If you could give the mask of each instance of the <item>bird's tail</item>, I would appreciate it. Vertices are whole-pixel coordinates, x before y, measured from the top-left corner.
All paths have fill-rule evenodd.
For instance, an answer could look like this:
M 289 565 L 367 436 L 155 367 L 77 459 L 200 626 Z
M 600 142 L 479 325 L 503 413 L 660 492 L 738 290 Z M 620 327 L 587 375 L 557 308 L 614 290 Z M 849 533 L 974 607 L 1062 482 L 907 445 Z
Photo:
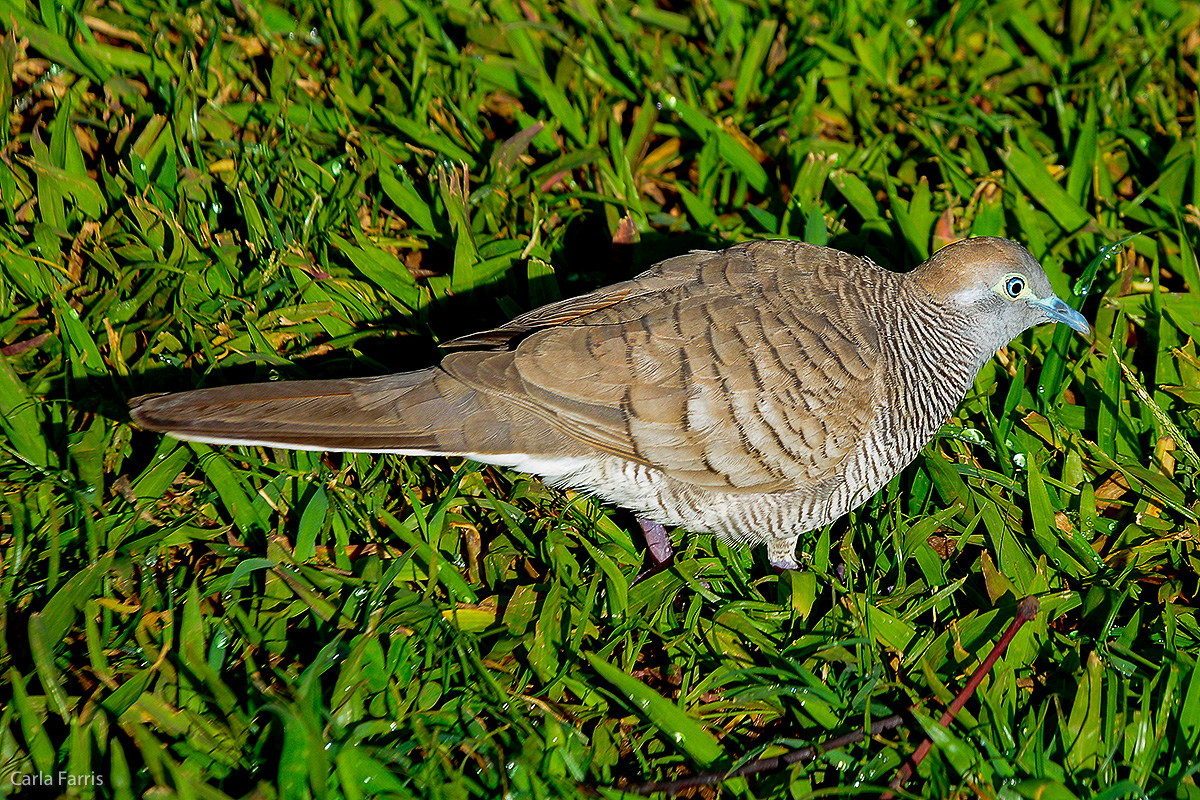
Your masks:
M 480 448 L 467 446 L 471 432 L 464 430 L 482 410 L 476 393 L 435 368 L 375 378 L 262 383 L 217 387 L 179 393 L 146 395 L 131 400 L 131 418 L 143 428 L 165 432 L 176 438 L 218 444 L 259 445 L 295 449 L 358 452 L 388 452 L 412 454 L 462 454 Z M 493 409 L 487 409 L 487 423 L 494 436 L 504 424 Z

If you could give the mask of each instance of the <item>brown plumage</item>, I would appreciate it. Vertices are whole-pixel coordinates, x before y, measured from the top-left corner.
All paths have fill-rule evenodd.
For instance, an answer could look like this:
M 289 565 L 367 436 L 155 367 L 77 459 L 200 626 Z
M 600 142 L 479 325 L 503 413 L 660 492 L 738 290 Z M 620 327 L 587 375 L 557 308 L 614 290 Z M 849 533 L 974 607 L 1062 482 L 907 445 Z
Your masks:
M 438 367 L 377 378 L 252 384 L 136 398 L 130 414 L 139 425 L 183 439 L 318 450 L 460 455 L 541 475 L 553 483 L 583 489 L 654 520 L 749 543 L 766 543 L 773 565 L 794 568 L 797 538 L 864 502 L 914 458 L 961 401 L 982 364 L 1000 347 L 1032 325 L 1055 320 L 1087 333 L 1086 321 L 1054 295 L 1039 264 L 1023 247 L 1004 239 L 977 238 L 950 245 L 909 274 L 894 273 L 837 250 L 787 241 L 745 243 L 719 252 L 695 252 L 664 261 L 632 280 L 532 311 L 499 328 L 454 341 Z

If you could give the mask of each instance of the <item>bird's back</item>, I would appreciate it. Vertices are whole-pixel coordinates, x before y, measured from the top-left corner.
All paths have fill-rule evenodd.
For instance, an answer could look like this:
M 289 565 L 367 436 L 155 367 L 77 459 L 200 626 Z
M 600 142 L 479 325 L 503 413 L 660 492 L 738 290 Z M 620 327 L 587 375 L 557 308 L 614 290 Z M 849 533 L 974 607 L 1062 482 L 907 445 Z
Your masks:
M 453 352 L 441 363 L 445 372 L 484 395 L 497 397 L 579 442 L 575 455 L 594 449 L 650 468 L 685 484 L 722 491 L 777 492 L 826 481 L 868 432 L 883 395 L 879 335 L 872 307 L 893 275 L 839 251 L 791 242 L 745 244 L 716 253 L 696 252 L 667 261 L 631 281 L 533 313 L 557 323 L 542 329 L 533 314 L 517 319 L 507 329 L 520 339 L 513 350 Z

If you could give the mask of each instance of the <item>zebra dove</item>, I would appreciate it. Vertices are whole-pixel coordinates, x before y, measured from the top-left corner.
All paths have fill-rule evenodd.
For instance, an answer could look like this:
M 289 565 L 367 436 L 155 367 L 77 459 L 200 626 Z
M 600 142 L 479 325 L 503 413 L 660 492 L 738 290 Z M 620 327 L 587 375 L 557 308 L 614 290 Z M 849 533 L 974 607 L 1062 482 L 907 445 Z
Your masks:
M 633 279 L 531 311 L 500 327 L 449 342 L 440 366 L 374 378 L 247 384 L 135 398 L 130 413 L 138 425 L 186 440 L 329 451 L 456 455 L 541 476 L 548 482 L 589 492 L 655 521 L 748 544 L 765 543 L 773 566 L 796 569 L 798 538 L 861 505 L 913 460 L 963 399 L 984 361 L 1030 326 L 1059 321 L 1087 335 L 1088 322 L 1054 294 L 1038 261 L 1022 246 L 1000 238 L 973 238 L 947 246 L 910 273 L 895 273 L 839 250 L 788 241 L 749 242 L 716 252 L 695 251 L 660 263 Z

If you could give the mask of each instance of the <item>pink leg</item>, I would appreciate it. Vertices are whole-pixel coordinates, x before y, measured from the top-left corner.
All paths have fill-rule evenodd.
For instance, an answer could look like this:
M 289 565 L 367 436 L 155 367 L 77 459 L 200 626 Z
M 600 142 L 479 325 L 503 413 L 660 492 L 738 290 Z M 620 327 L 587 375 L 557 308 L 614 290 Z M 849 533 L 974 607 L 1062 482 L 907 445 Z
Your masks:
M 655 566 L 661 567 L 670 562 L 673 556 L 673 546 L 664 526 L 660 523 L 644 518 L 638 517 L 637 520 L 643 532 L 651 558 Z
M 665 528 L 662 524 L 638 516 L 637 521 L 643 532 L 652 564 L 637 575 L 630 585 L 635 585 L 670 566 L 673 558 L 673 547 Z

